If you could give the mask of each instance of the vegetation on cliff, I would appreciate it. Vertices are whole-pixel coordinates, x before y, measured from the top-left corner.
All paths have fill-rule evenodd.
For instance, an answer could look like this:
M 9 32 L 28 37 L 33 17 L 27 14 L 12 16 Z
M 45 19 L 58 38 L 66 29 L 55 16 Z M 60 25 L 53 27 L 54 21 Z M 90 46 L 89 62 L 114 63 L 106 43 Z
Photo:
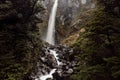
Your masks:
M 0 80 L 27 80 L 28 75 L 29 77 L 30 72 L 32 69 L 36 59 L 38 58 L 36 57 L 40 54 L 40 50 L 41 44 L 40 39 L 39 28 L 35 25 L 39 22 L 43 22 L 42 21 L 38 16 L 37 18 L 37 14 L 43 10 L 44 10 L 41 5 L 36 2 L 39 0 L 0 0 Z
M 91 16 L 91 20 L 87 21 L 86 25 L 83 27 L 87 30 L 83 33 L 80 33 L 79 39 L 78 39 L 74 45 L 73 44 L 75 58 L 79 59 L 78 60 L 78 62 L 77 67 L 75 72 L 72 76 L 73 80 L 119 80 L 120 78 L 120 40 L 120 5 L 120 1 L 118 0 L 96 0 L 96 9 L 92 12 Z
M 88 3 L 82 7 L 81 8 L 80 13 L 78 13 L 77 18 L 73 20 L 72 19 L 68 14 L 72 8 L 68 9 L 66 15 L 61 16 L 61 15 L 56 17 L 62 18 L 61 21 L 57 18 L 56 21 L 57 26 L 56 33 L 57 38 L 56 42 L 64 44 L 73 48 L 75 50 L 73 51 L 68 49 L 66 53 L 66 48 L 62 46 L 58 47 L 59 49 L 63 49 L 63 51 L 61 56 L 65 57 L 66 60 L 72 61 L 75 63 L 75 67 L 71 66 L 76 70 L 74 71 L 70 69 L 70 72 L 75 72 L 71 75 L 72 80 L 119 80 L 120 78 L 120 23 L 120 1 L 118 0 L 91 0 L 96 3 L 95 8 L 90 9 Z M 0 80 L 32 80 L 30 77 L 32 71 L 34 77 L 34 72 L 38 71 L 39 72 L 36 67 L 39 69 L 43 69 L 43 72 L 41 70 L 41 73 L 45 73 L 44 68 L 46 71 L 44 64 L 51 64 L 49 58 L 45 56 L 49 61 L 45 63 L 44 62 L 45 59 L 42 58 L 38 55 L 43 55 L 44 51 L 42 49 L 43 53 L 43 54 L 41 54 L 42 44 L 40 38 L 40 34 L 45 32 L 46 31 L 48 13 L 43 15 L 41 15 L 41 12 L 45 10 L 44 9 L 41 4 L 41 0 L 0 0 Z M 42 61 L 39 66 L 36 65 L 38 57 L 40 57 L 40 58 L 38 59 L 43 60 L 43 64 Z M 67 53 L 68 53 L 70 53 L 71 51 L 70 58 L 71 59 L 67 58 L 69 57 Z M 70 67 L 67 63 L 65 68 Z M 76 67 L 76 61 L 78 61 L 78 62 Z M 43 19 L 45 20 L 41 20 L 41 16 Z M 40 67 L 42 64 L 44 66 Z M 66 71 L 60 71 L 62 72 L 60 73 L 64 72 Z M 65 75 L 63 74 L 63 76 L 67 76 Z M 64 40 L 62 39 L 65 38 Z M 32 69 L 34 68 L 35 70 Z M 67 78 L 68 79 L 71 77 Z

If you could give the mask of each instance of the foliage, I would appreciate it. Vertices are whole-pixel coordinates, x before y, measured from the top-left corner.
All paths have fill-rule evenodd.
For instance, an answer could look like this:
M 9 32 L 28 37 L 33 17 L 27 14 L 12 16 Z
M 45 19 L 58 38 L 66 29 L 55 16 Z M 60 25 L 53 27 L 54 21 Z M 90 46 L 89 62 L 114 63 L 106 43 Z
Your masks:
M 120 76 L 120 39 L 120 30 L 119 26 L 120 24 L 120 20 L 119 16 L 120 14 L 115 14 L 114 9 L 115 7 L 119 7 L 120 8 L 117 3 L 119 3 L 119 1 L 118 0 L 95 0 L 97 1 L 97 5 L 95 10 L 92 12 L 91 16 L 91 20 L 87 22 L 87 23 L 84 28 L 86 29 L 86 32 L 84 34 L 80 34 L 80 36 L 79 38 L 73 46 L 75 54 L 75 56 L 78 56 L 78 65 L 76 71 L 76 73 L 72 75 L 73 80 L 119 80 Z M 110 2 L 112 1 L 112 3 Z
M 39 22 L 41 22 L 41 19 L 36 16 L 37 14 L 38 13 L 44 9 L 42 8 L 40 4 L 39 10 L 37 5 L 37 0 L 1 0 L 0 3 L 0 80 L 27 80 L 23 78 L 25 75 L 30 73 L 35 64 L 33 63 L 36 61 L 37 57 L 40 53 L 41 42 L 40 39 L 39 28 L 35 25 Z M 30 75 L 27 76 L 30 77 Z

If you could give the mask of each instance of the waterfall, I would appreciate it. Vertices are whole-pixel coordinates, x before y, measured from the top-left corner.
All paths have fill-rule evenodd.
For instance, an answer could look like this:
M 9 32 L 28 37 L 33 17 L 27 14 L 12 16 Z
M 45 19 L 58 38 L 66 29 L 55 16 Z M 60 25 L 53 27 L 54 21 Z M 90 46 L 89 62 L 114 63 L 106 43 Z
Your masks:
M 47 33 L 46 40 L 45 41 L 52 45 L 56 44 L 55 43 L 55 20 L 57 9 L 58 4 L 58 0 L 55 0 L 52 10 L 50 16 L 49 20 Z
M 52 10 L 50 16 L 49 20 L 47 33 L 45 41 L 52 45 L 56 44 L 55 43 L 55 20 L 57 9 L 58 4 L 58 0 L 55 0 Z M 39 78 L 34 79 L 37 80 L 47 80 L 49 78 L 53 79 L 53 78 L 52 74 L 56 72 L 54 71 L 58 70 L 55 68 L 51 70 L 49 74 L 44 75 L 40 75 Z M 59 62 L 58 58 L 59 60 L 57 53 L 56 55 L 56 51 L 52 50 L 51 49 L 49 54 L 52 54 L 55 58 L 57 62 L 58 66 L 62 63 L 60 62 Z

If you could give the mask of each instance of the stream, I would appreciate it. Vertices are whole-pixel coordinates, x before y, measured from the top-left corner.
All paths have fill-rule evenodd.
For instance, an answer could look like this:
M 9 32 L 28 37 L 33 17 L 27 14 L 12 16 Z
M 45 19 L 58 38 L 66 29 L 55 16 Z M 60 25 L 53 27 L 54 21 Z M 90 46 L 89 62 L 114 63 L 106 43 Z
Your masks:
M 55 32 L 55 20 L 57 9 L 58 4 L 58 0 L 55 0 L 52 10 L 50 16 L 49 20 L 47 33 L 46 38 L 46 40 L 45 41 L 52 45 L 56 44 L 55 43 L 55 39 L 54 34 L 55 36 L 54 32 L 55 34 L 54 30 Z M 56 72 L 55 71 L 58 69 L 54 68 L 48 73 L 50 74 L 46 74 L 39 77 L 39 79 L 35 79 L 35 80 L 39 80 L 40 79 L 41 80 L 45 80 L 49 78 L 53 79 L 53 78 L 52 74 Z M 57 65 L 58 67 L 61 63 L 62 64 L 58 59 L 60 59 L 58 57 L 58 53 L 57 55 L 55 50 L 49 50 L 49 54 L 53 55 L 56 61 L 57 61 Z
M 44 53 L 42 54 L 44 55 L 40 56 L 40 60 L 37 64 L 37 72 L 35 76 L 35 80 L 49 80 L 47 79 L 52 80 L 65 80 L 66 77 L 70 80 L 69 77 L 70 79 L 70 74 L 74 73 L 73 72 L 73 69 L 75 65 L 75 62 L 71 61 L 73 62 L 70 62 L 70 58 L 68 57 L 72 56 L 73 50 L 64 46 L 61 45 L 57 46 L 55 44 L 55 21 L 56 15 L 58 4 L 58 0 L 54 0 L 54 2 L 51 12 L 49 19 L 49 20 L 48 26 L 47 33 L 45 41 L 52 46 L 47 46 L 43 47 L 42 52 Z
M 73 51 L 73 49 L 69 48 L 65 47 L 67 46 L 59 45 L 57 45 L 55 46 L 50 47 L 52 46 L 47 47 L 49 46 L 46 47 L 46 46 L 42 48 L 43 53 L 42 54 L 39 59 L 38 64 L 36 69 L 36 73 L 34 79 L 35 80 L 66 80 L 66 78 L 70 80 L 72 79 L 69 79 L 71 74 L 73 73 L 75 68 L 76 64 L 77 61 L 74 60 Z
M 53 78 L 52 74 L 56 72 L 54 71 L 58 70 L 55 68 L 51 70 L 49 74 L 44 75 L 40 77 L 40 80 L 47 80 L 49 78 L 53 79 Z M 57 61 L 57 62 L 58 67 L 61 63 L 62 64 L 58 59 L 59 59 L 58 56 L 58 54 L 56 54 L 56 51 L 52 50 L 51 49 L 49 54 L 53 55 L 54 56 L 56 61 Z

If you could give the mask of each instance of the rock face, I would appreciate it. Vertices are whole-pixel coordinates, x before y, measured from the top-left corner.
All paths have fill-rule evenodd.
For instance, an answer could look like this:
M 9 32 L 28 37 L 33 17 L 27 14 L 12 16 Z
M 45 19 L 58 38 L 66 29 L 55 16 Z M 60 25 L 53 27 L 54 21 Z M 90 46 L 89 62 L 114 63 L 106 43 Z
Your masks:
M 58 15 L 59 17 L 60 15 L 62 20 L 62 17 L 68 17 L 66 16 L 73 18 L 75 17 L 75 16 L 80 10 L 83 5 L 88 3 L 91 1 L 89 0 L 84 0 L 84 2 L 83 4 L 83 0 L 59 0 L 58 11 L 59 14 Z M 46 8 L 50 13 L 51 9 L 51 8 L 53 4 L 54 0 L 45 0 L 43 3 Z
M 53 79 L 56 80 L 67 80 L 67 79 L 71 80 L 70 77 L 70 75 L 74 72 L 74 68 L 76 65 L 76 61 L 71 58 L 72 55 L 73 57 L 73 50 L 69 48 L 67 48 L 64 46 L 58 45 L 60 46 L 53 46 L 47 47 L 43 47 L 42 51 L 43 51 L 42 57 L 41 55 L 37 64 L 39 65 L 36 67 L 36 70 L 33 76 L 35 76 L 32 78 L 38 78 L 43 75 L 48 74 L 49 74 L 52 69 L 56 69 L 55 73 L 51 74 L 53 75 Z M 50 55 L 50 50 L 52 50 L 56 51 L 57 55 L 58 53 L 59 60 L 61 63 L 58 67 L 57 62 L 55 58 L 51 53 Z
M 64 38 L 68 37 L 71 31 L 71 30 L 76 29 L 75 26 L 73 26 L 74 23 L 78 21 L 79 21 L 78 17 L 82 12 L 84 15 L 85 11 L 87 11 L 94 7 L 94 4 L 89 1 L 91 0 L 59 0 L 58 8 L 57 12 L 56 23 L 56 43 L 60 43 L 60 40 L 61 42 Z M 41 29 L 40 31 L 42 36 L 42 39 L 45 39 L 46 34 L 47 30 L 49 15 L 50 15 L 51 9 L 53 5 L 54 0 L 44 0 L 42 4 L 43 4 L 46 9 L 45 13 L 46 17 L 44 17 L 44 23 L 40 24 L 39 25 Z M 78 28 L 75 32 L 79 30 Z

